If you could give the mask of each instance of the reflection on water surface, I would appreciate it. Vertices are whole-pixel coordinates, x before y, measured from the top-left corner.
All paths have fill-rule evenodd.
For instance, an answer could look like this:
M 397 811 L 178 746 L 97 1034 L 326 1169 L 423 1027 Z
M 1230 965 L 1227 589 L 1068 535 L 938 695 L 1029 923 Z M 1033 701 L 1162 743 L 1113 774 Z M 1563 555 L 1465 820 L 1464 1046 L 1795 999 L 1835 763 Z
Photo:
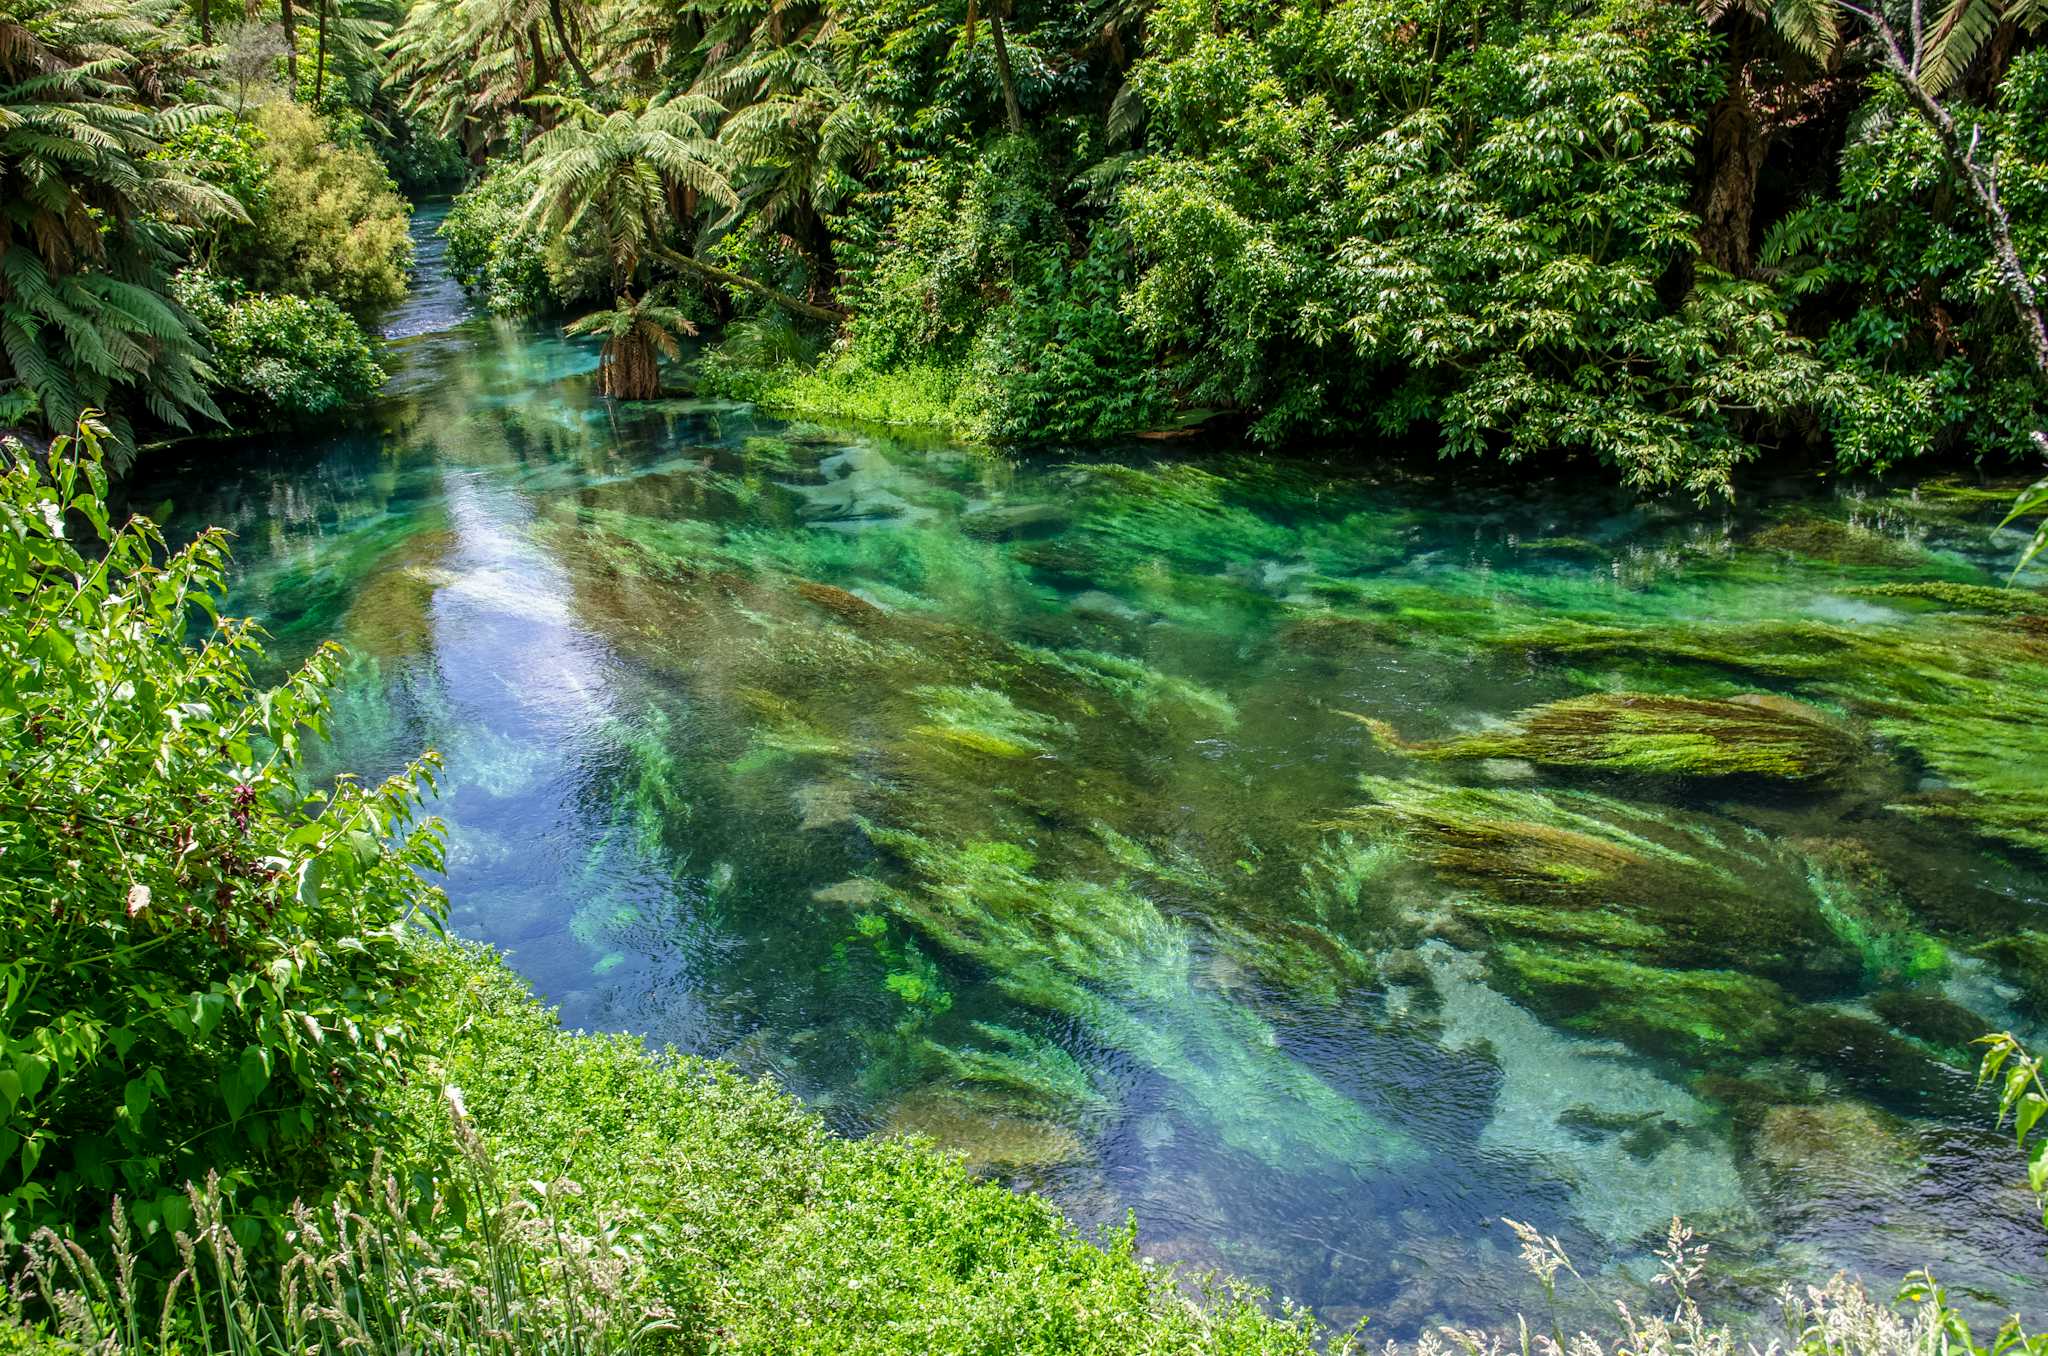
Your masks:
M 1514 1249 L 1497 1216 L 1534 1220 L 1625 1285 L 1674 1210 L 1718 1242 L 1728 1283 L 1759 1297 L 1786 1271 L 1850 1266 L 1884 1282 L 1928 1261 L 1991 1304 L 2039 1306 L 2041 1241 L 2013 1162 L 1973 1090 L 1968 1042 L 1985 1028 L 2033 1029 L 2047 995 L 2048 596 L 1998 589 L 2019 540 L 1993 531 L 2000 497 L 1965 487 L 1752 504 L 1733 516 L 1235 457 L 989 460 L 954 448 L 813 428 L 691 400 L 611 409 L 591 396 L 589 349 L 476 319 L 429 287 L 390 327 L 401 368 L 376 431 L 166 466 L 136 501 L 239 534 L 234 606 L 262 617 L 290 656 L 337 635 L 356 656 L 336 717 L 336 765 L 378 774 L 426 745 L 443 752 L 454 926 L 503 947 L 572 1025 L 630 1029 L 775 1076 L 848 1131 L 920 1130 L 1097 1223 L 1136 1209 L 1146 1253 L 1244 1272 L 1341 1320 L 1366 1310 L 1397 1335 L 1432 1317 L 1498 1318 Z

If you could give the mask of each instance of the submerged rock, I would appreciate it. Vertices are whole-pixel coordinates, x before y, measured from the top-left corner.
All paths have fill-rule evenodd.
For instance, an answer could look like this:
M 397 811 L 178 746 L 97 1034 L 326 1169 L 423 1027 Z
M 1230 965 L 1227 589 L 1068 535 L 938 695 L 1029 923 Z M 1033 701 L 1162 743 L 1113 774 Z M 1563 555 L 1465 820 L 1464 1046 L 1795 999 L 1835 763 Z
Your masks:
M 1771 1106 L 1763 1112 L 1749 1144 L 1750 1160 L 1760 1168 L 1775 1197 L 1787 1194 L 1802 1200 L 1831 1201 L 1846 1196 L 1889 1196 L 1905 1190 L 1914 1175 L 1919 1150 L 1900 1121 L 1860 1101 L 1832 1100 L 1813 1103 Z
M 1921 602 L 1930 610 L 1977 612 L 2013 617 L 2048 616 L 2048 596 L 2030 589 L 2015 587 L 1997 587 L 1941 581 L 1911 581 L 1862 587 L 1851 591 L 1862 596 Z
M 855 877 L 816 889 L 811 894 L 811 899 L 820 903 L 858 907 L 872 904 L 882 899 L 885 893 L 884 887 L 871 879 Z
M 920 1090 L 897 1103 L 886 1120 L 886 1130 L 895 1135 L 920 1135 L 961 1156 L 970 1170 L 978 1172 L 1024 1172 L 1059 1167 L 1084 1161 L 1089 1153 L 1077 1134 L 1064 1127 L 1037 1119 L 983 1110 L 938 1091 Z
M 1804 782 L 1834 777 L 1860 753 L 1862 741 L 1816 708 L 1772 694 L 1752 693 L 1725 700 L 1624 692 L 1594 694 L 1555 702 L 1521 713 L 1504 729 L 1421 743 L 1406 743 L 1387 722 L 1356 716 L 1386 745 L 1413 756 L 1432 759 L 1520 759 L 1536 765 L 1707 777 L 1748 775 Z
M 791 792 L 792 800 L 800 816 L 799 831 L 810 831 L 852 822 L 856 819 L 861 786 L 851 780 L 834 779 L 804 783 Z
M 1891 991 L 1873 996 L 1869 1003 L 1874 1012 L 1898 1031 L 1955 1054 L 1967 1056 L 1975 1041 L 1993 1029 L 1992 1022 L 1942 994 L 1911 991 Z
M 962 514 L 958 520 L 959 527 L 966 535 L 986 540 L 1003 540 L 1026 536 L 1051 535 L 1066 526 L 1069 518 L 1065 510 L 1051 502 L 1008 504 L 1000 503 L 977 506 Z
M 458 583 L 458 576 L 442 564 L 455 548 L 455 534 L 447 531 L 421 532 L 393 550 L 384 565 L 364 578 L 341 620 L 341 630 L 350 647 L 384 661 L 422 652 L 432 639 L 432 604 L 437 593 Z
M 818 582 L 804 580 L 796 582 L 796 591 L 804 598 L 837 618 L 850 624 L 859 625 L 881 619 L 887 615 L 883 609 L 847 590 Z

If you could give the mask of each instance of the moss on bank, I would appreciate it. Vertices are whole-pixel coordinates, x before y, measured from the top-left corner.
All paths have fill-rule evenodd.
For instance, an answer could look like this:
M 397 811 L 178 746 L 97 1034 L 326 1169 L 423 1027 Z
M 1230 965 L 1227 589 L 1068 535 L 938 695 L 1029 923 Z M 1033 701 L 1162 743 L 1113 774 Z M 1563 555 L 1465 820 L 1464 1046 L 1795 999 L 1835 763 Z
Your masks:
M 1128 1231 L 1096 1243 L 1084 1238 L 1043 1200 L 973 1179 L 958 1159 L 914 1138 L 840 1138 L 783 1092 L 719 1064 L 651 1051 L 631 1036 L 568 1033 L 489 952 L 433 943 L 446 962 L 436 965 L 439 1046 L 426 1077 L 412 1079 L 403 1113 L 417 1147 L 444 1143 L 441 1087 L 455 1084 L 508 1178 L 568 1176 L 583 1185 L 585 1209 L 639 1222 L 648 1282 L 680 1319 L 681 1351 L 864 1353 L 1311 1353 L 1321 1330 L 1305 1313 L 1268 1314 L 1258 1292 L 1218 1283 L 1199 1304 L 1170 1275 L 1138 1258 Z
M 963 367 L 942 365 L 919 365 L 880 371 L 826 361 L 807 367 L 791 363 L 757 366 L 713 356 L 698 363 L 695 388 L 700 395 L 747 401 L 776 412 L 819 419 L 924 429 L 969 442 L 986 441 L 985 417 L 976 409 L 978 393 Z

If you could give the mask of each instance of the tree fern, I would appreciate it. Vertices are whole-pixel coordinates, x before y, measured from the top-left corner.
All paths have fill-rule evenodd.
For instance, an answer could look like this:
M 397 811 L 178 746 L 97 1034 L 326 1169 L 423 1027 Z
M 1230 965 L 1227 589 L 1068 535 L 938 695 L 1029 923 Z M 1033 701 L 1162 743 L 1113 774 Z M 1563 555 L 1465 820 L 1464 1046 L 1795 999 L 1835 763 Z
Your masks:
M 199 104 L 168 112 L 151 107 L 128 79 L 129 68 L 163 61 L 162 35 L 129 13 L 87 0 L 0 0 L 0 347 L 7 360 L 0 384 L 27 394 L 12 407 L 32 410 L 51 432 L 72 427 L 86 407 L 118 409 L 125 391 L 162 423 L 184 428 L 193 414 L 219 417 L 207 393 L 203 346 L 191 320 L 164 295 L 165 276 L 181 231 L 237 210 L 232 199 L 151 155 L 168 134 L 213 110 Z

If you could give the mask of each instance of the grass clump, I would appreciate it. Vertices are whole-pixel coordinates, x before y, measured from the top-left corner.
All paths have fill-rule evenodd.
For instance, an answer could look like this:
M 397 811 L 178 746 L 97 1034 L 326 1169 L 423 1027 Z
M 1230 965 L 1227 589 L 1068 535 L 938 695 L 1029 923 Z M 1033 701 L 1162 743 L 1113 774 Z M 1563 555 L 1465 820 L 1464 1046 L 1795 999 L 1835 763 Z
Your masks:
M 808 367 L 790 361 L 763 365 L 728 360 L 716 353 L 699 362 L 698 393 L 748 401 L 777 412 L 838 421 L 927 428 L 968 442 L 985 439 L 985 421 L 978 409 L 980 394 L 964 366 L 916 365 L 878 370 L 860 363 L 826 360 Z

